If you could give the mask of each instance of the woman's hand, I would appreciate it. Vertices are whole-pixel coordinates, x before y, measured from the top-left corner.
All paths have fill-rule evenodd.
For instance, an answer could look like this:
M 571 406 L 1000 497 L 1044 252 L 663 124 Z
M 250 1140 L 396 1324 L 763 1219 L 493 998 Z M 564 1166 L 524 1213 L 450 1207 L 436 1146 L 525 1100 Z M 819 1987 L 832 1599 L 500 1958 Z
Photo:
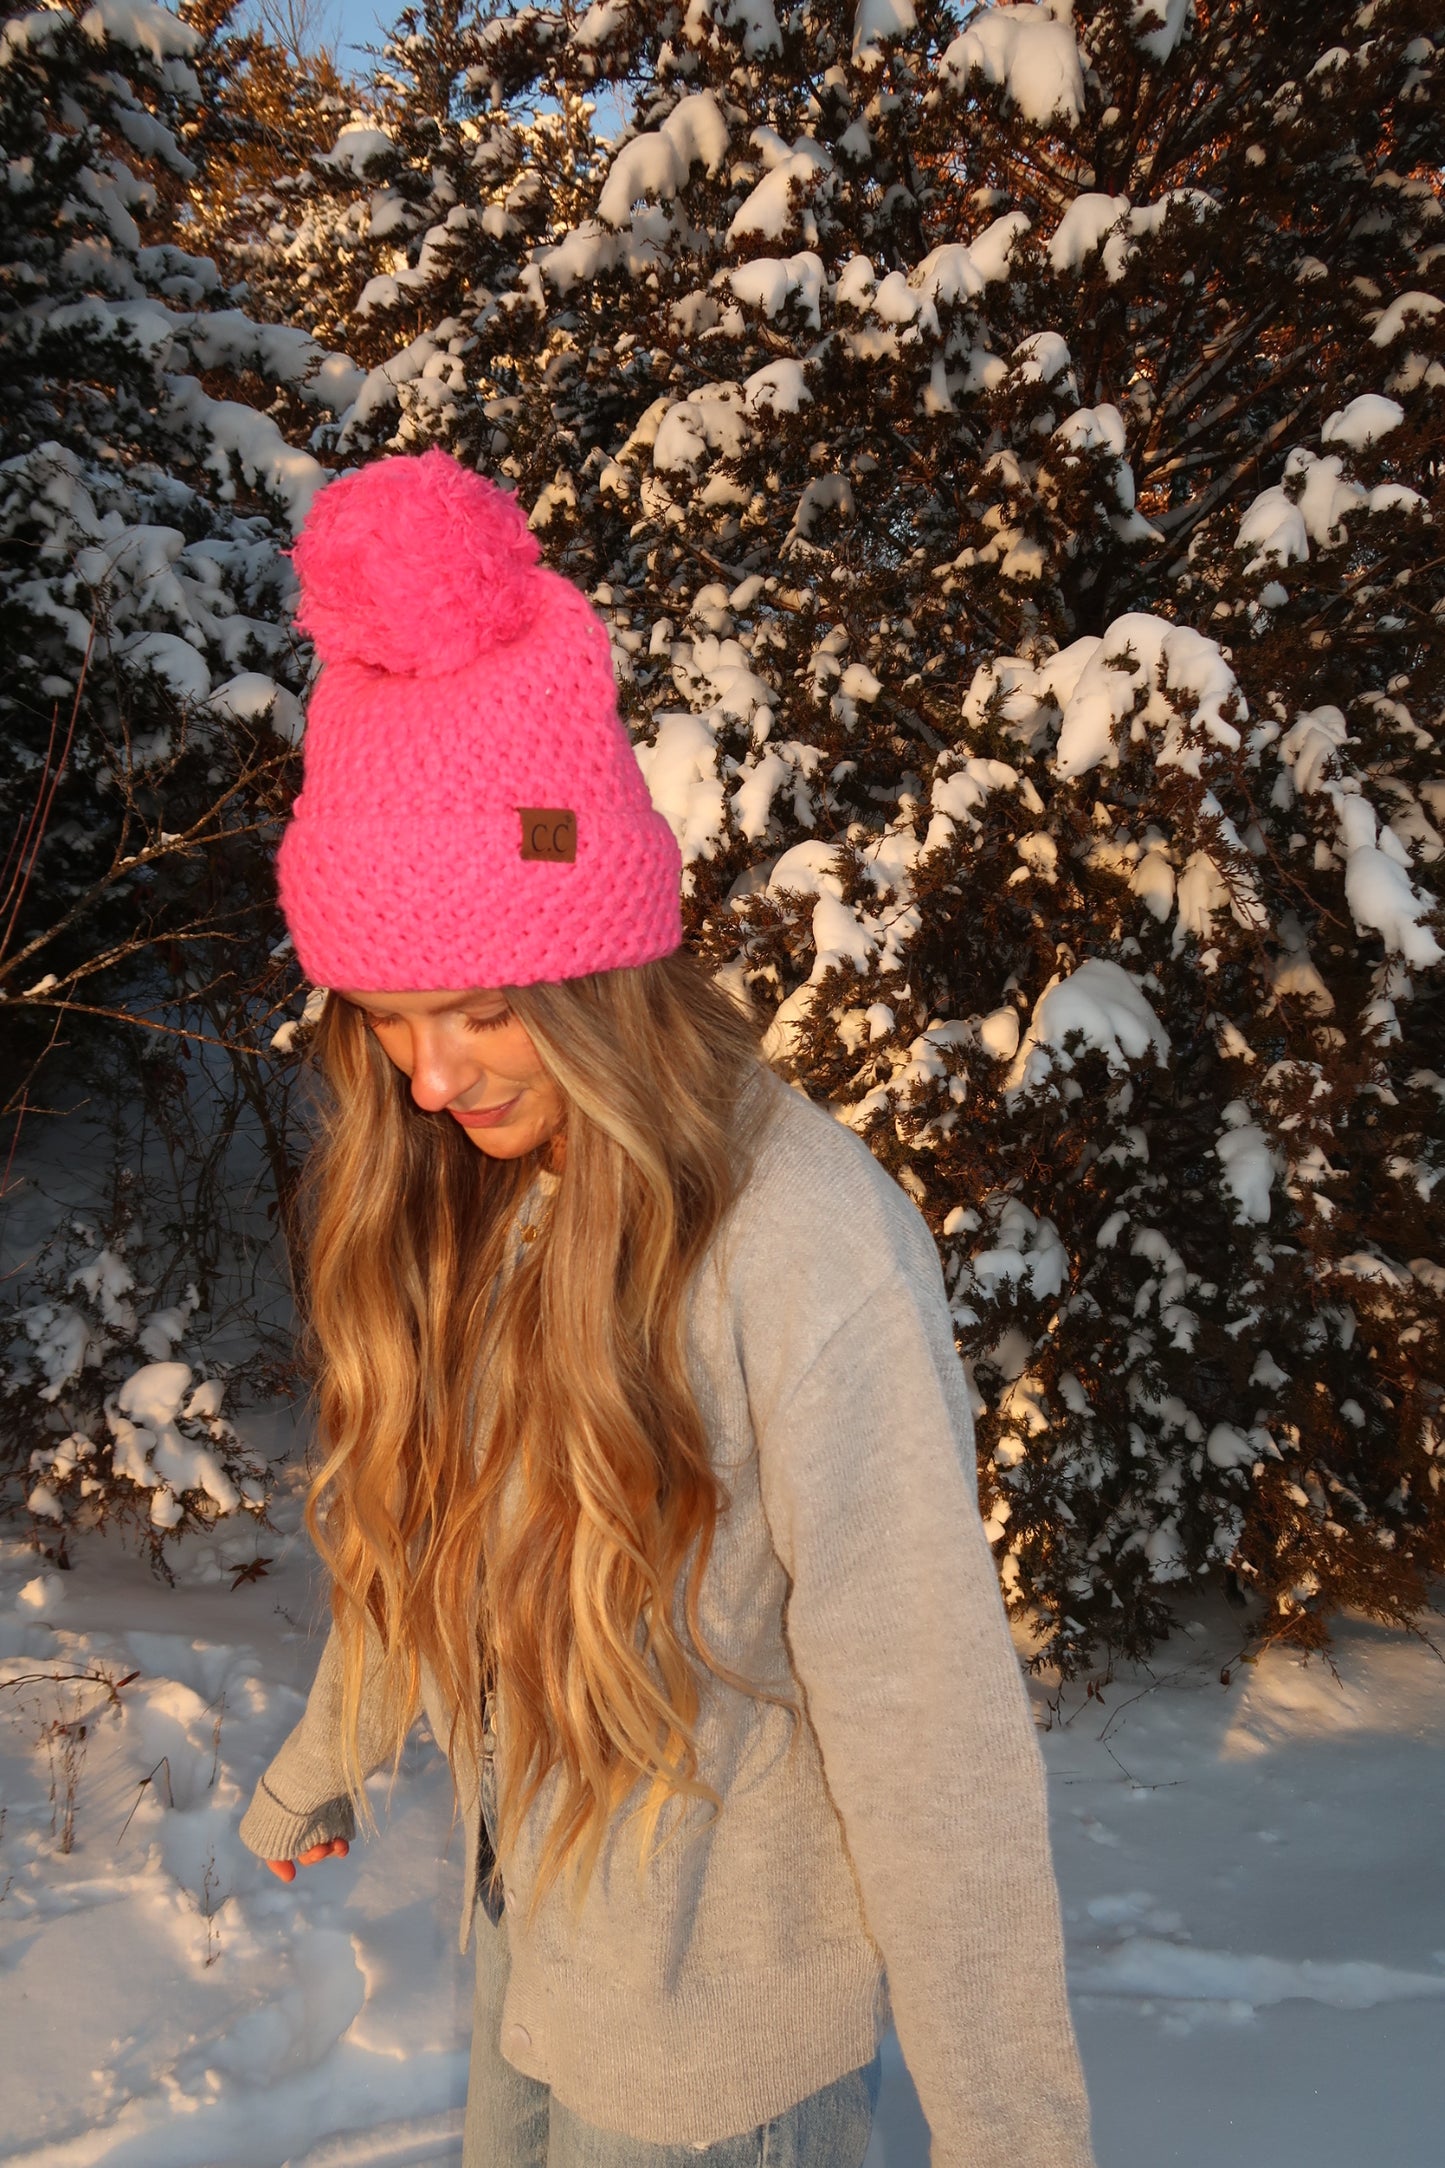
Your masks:
M 295 1861 L 287 1859 L 270 1859 L 265 1862 L 275 1875 L 284 1882 L 290 1883 L 295 1877 L 297 1865 L 308 1866 L 331 1856 L 346 1857 L 349 1850 L 348 1839 L 338 1838 L 314 1846 L 298 1856 Z

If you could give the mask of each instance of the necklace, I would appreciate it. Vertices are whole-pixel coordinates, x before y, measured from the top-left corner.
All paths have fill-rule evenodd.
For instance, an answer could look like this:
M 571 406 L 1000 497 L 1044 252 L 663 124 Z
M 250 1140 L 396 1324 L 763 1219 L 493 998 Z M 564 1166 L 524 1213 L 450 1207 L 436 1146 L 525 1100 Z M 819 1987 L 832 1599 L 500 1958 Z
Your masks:
M 540 1201 L 536 1207 L 535 1216 L 520 1229 L 521 1240 L 526 1243 L 533 1243 L 545 1229 L 549 1221 L 552 1207 L 552 1194 L 543 1189 Z

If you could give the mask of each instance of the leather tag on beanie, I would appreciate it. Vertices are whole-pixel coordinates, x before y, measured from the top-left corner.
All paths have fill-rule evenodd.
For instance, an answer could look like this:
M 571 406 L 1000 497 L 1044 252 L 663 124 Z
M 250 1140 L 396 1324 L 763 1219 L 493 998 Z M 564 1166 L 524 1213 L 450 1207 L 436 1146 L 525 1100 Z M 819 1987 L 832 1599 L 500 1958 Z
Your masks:
M 577 843 L 575 810 L 564 808 L 541 808 L 519 807 L 522 829 L 521 859 L 526 860 L 542 860 L 575 862 Z

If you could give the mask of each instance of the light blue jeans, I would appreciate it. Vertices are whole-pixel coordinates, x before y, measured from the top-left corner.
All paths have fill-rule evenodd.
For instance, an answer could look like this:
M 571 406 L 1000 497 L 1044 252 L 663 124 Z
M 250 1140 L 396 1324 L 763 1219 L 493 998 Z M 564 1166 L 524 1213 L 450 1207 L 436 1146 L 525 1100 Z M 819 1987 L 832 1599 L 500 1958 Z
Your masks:
M 499 2052 L 501 2014 L 509 1967 L 507 1929 L 478 1904 L 474 1918 L 478 1963 L 473 2033 L 461 2168 L 860 2168 L 868 2148 L 881 2077 L 881 2053 L 764 2124 L 698 2149 L 686 2144 L 659 2144 L 632 2138 L 587 2124 L 554 2098 L 548 2086 L 517 2071 Z

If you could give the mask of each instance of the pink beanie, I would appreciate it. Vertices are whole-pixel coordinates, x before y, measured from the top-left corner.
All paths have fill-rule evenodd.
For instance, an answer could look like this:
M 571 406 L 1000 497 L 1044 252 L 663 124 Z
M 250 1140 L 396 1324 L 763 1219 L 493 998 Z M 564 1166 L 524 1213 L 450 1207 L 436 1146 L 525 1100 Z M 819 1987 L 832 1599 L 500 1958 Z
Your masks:
M 538 547 L 514 498 L 437 447 L 422 454 L 384 457 L 323 486 L 290 553 L 302 588 L 296 624 L 313 638 L 322 666 L 308 702 L 303 784 L 277 854 L 280 901 L 303 972 L 318 985 L 394 991 L 504 987 L 631 966 L 671 953 L 682 943 L 679 847 L 669 822 L 654 807 L 617 704 L 607 630 L 581 591 L 538 561 Z

